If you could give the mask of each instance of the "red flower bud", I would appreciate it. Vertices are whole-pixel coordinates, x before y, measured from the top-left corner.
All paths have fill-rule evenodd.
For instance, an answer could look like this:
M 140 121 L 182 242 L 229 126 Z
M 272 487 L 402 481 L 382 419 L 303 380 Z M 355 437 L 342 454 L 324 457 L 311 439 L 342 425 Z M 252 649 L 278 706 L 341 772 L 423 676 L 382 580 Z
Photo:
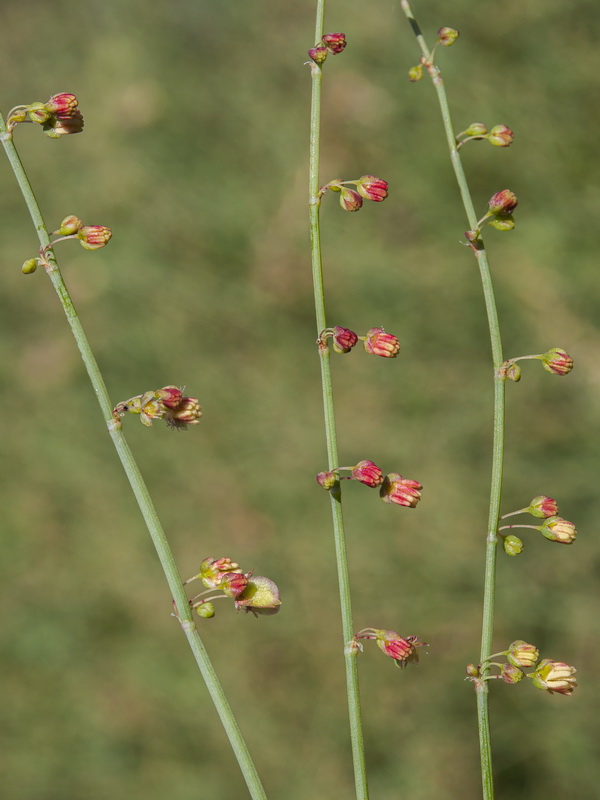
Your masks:
M 155 393 L 157 398 L 169 409 L 176 409 L 181 405 L 183 397 L 182 396 L 182 390 L 175 386 L 168 386 L 159 390 Z
M 324 44 L 333 55 L 341 53 L 345 48 L 347 44 L 344 33 L 328 33 L 323 36 L 322 40 Z
M 317 474 L 316 479 L 319 484 L 325 489 L 329 491 L 336 485 L 338 478 L 334 472 L 324 471 Z
M 365 198 L 376 202 L 383 201 L 388 195 L 388 184 L 386 181 L 371 175 L 365 175 L 360 178 L 357 183 L 357 188 L 360 194 Z
M 533 516 L 541 518 L 546 518 L 557 515 L 559 510 L 557 502 L 553 499 L 547 496 L 536 496 L 531 502 L 527 510 Z
M 343 209 L 347 211 L 352 212 L 359 210 L 363 204 L 363 199 L 357 191 L 344 186 L 340 187 L 340 204 Z
M 45 106 L 50 113 L 58 117 L 71 117 L 79 113 L 78 110 L 78 101 L 75 95 L 68 93 L 60 93 L 50 97 Z
M 357 480 L 366 485 L 373 488 L 380 485 L 383 481 L 383 471 L 373 462 L 369 460 L 362 460 L 353 468 L 351 473 L 352 479 Z
M 367 353 L 383 357 L 392 358 L 396 358 L 400 348 L 400 343 L 396 336 L 386 333 L 384 329 L 380 327 L 369 329 L 364 338 L 364 346 Z
M 336 326 L 332 329 L 333 331 L 332 342 L 334 351 L 338 353 L 348 353 L 356 344 L 358 340 L 357 334 L 351 330 L 340 326 Z
M 317 64 L 321 64 L 325 61 L 327 57 L 329 52 L 327 48 L 319 46 L 308 50 L 308 54 L 311 59 Z
M 384 502 L 397 504 L 406 507 L 415 508 L 421 498 L 421 493 L 422 485 L 417 481 L 403 478 L 403 476 L 397 473 L 390 473 L 385 478 L 380 489 L 380 497 Z
M 238 598 L 246 588 L 248 584 L 248 577 L 239 571 L 223 573 L 219 582 L 218 587 L 227 597 Z
M 573 360 L 567 352 L 559 348 L 553 348 L 544 354 L 542 360 L 544 368 L 549 372 L 558 375 L 567 375 L 573 368 Z
M 493 214 L 508 214 L 512 213 L 518 204 L 518 199 L 512 191 L 505 189 L 494 194 L 490 199 L 488 204 L 490 212 Z
M 84 248 L 90 250 L 99 249 L 105 246 L 112 237 L 112 232 L 110 228 L 103 226 L 92 225 L 94 226 L 82 226 L 77 232 L 77 236 Z
M 487 137 L 489 142 L 493 145 L 503 147 L 509 146 L 514 141 L 514 133 L 508 126 L 501 124 L 493 127 Z

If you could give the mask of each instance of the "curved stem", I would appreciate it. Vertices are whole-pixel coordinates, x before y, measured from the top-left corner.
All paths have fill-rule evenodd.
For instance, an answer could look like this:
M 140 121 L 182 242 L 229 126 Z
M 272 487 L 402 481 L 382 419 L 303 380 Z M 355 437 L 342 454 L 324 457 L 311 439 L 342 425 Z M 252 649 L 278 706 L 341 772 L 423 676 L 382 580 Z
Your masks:
M 478 246 L 472 248 L 479 267 L 487 315 L 493 361 L 494 399 L 492 460 L 492 469 L 485 563 L 483 613 L 480 662 L 484 664 L 492 649 L 496 571 L 497 535 L 501 495 L 504 449 L 505 384 L 498 376 L 498 370 L 503 361 L 501 337 L 490 269 L 483 241 L 479 240 Z M 408 1 L 400 0 L 402 8 L 419 43 L 425 65 L 432 79 L 439 103 L 453 168 L 470 228 L 477 229 L 477 218 L 458 149 L 452 124 L 444 85 L 439 69 L 433 64 L 432 57 Z M 484 800 L 492 800 L 494 793 L 488 703 L 488 688 L 485 680 L 477 684 L 477 701 L 483 793 Z M 486 667 L 482 672 L 485 679 Z
M 112 417 L 112 405 L 102 376 L 57 263 L 40 209 L 25 171 L 2 116 L 0 114 L 0 138 L 37 232 L 40 244 L 47 254 L 48 265 L 46 269 L 63 308 L 95 393 L 114 446 L 120 459 L 153 542 L 174 601 L 179 621 L 235 754 L 253 800 L 266 800 L 266 796 L 244 739 L 193 620 L 192 612 L 172 552 L 140 471 L 118 422 Z
M 319 178 L 322 66 L 311 61 L 310 67 L 312 80 L 309 163 L 309 214 L 312 270 L 317 331 L 318 336 L 327 327 L 324 292 L 320 232 L 320 215 Z M 368 793 L 356 659 L 354 654 L 345 654 L 346 679 L 356 796 L 358 800 L 368 800 Z M 344 645 L 353 638 L 353 625 L 348 567 L 340 489 L 330 491 L 331 508 L 335 545 Z M 339 463 L 335 421 L 329 346 L 319 347 L 323 401 L 329 470 L 335 469 Z M 320 41 L 323 34 L 325 0 L 317 0 L 315 35 L 315 43 Z

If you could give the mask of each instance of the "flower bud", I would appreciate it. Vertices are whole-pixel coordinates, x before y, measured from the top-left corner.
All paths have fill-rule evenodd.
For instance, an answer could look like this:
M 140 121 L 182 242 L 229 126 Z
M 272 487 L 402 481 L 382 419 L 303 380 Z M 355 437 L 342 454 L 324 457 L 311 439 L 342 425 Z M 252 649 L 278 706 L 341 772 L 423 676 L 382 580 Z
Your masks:
M 488 222 L 489 225 L 502 232 L 509 231 L 513 230 L 515 226 L 515 221 L 512 216 L 512 214 L 507 214 L 505 215 L 499 215 L 495 217 L 495 218 Z
M 507 654 L 507 658 L 510 663 L 515 666 L 527 669 L 534 667 L 539 659 L 539 650 L 535 645 L 529 644 L 522 640 L 517 640 L 512 642 L 509 646 Z
M 345 49 L 347 42 L 344 33 L 338 33 L 331 33 L 325 34 L 322 38 L 322 42 L 333 55 L 341 53 Z
M 514 535 L 510 534 L 502 538 L 502 542 L 504 551 L 507 555 L 511 556 L 515 556 L 519 555 L 522 551 L 524 546 L 522 540 L 518 537 Z
M 386 181 L 371 175 L 365 175 L 360 178 L 357 183 L 358 192 L 365 198 L 376 202 L 383 201 L 388 195 L 388 184 Z
M 43 124 L 52 118 L 52 114 L 42 102 L 35 102 L 27 107 L 27 114 L 30 120 L 35 123 Z
M 362 650 L 362 644 L 355 639 L 353 639 L 345 644 L 344 649 L 344 655 L 355 655 Z
M 52 114 L 58 117 L 72 117 L 79 113 L 78 110 L 78 101 L 75 95 L 68 93 L 60 93 L 50 97 L 44 107 Z
M 573 360 L 566 351 L 560 348 L 553 348 L 543 355 L 542 362 L 545 369 L 552 374 L 561 375 L 567 375 L 573 368 Z
M 507 663 L 502 665 L 500 673 L 500 676 L 505 683 L 510 684 L 515 684 L 521 681 L 524 676 L 523 671 L 513 664 Z
M 488 131 L 487 127 L 484 123 L 476 122 L 472 122 L 464 132 L 468 136 L 483 136 L 487 135 Z
M 181 389 L 175 386 L 167 386 L 155 392 L 156 396 L 168 409 L 176 409 L 181 405 L 183 398 Z
M 545 520 L 543 524 L 539 529 L 542 533 L 544 537 L 551 541 L 566 544 L 572 544 L 576 538 L 577 532 L 574 524 L 558 516 L 554 516 Z
M 521 368 L 518 364 L 514 363 L 510 363 L 506 368 L 505 373 L 505 377 L 509 380 L 515 382 L 519 382 L 521 379 L 521 375 L 522 373 Z
M 438 30 L 438 37 L 437 41 L 443 46 L 447 47 L 452 45 L 460 35 L 458 30 L 448 27 L 443 27 Z
M 240 569 L 238 564 L 227 557 L 217 559 L 210 557 L 206 557 L 201 563 L 198 575 L 204 585 L 210 589 L 219 588 L 222 579 L 225 574 L 232 575 L 233 573 L 242 574 L 242 570 Z
M 390 473 L 385 477 L 380 489 L 380 497 L 384 502 L 397 504 L 406 507 L 415 508 L 421 498 L 421 492 L 422 486 L 419 482 L 408 479 L 404 479 L 399 473 Z
M 39 264 L 39 258 L 33 258 L 25 261 L 21 267 L 21 271 L 25 274 L 31 274 L 36 271 Z
M 369 460 L 362 460 L 353 468 L 351 473 L 352 479 L 357 480 L 366 485 L 373 488 L 379 486 L 383 481 L 383 471 L 373 462 Z
M 576 668 L 563 662 L 554 661 L 550 659 L 544 659 L 539 664 L 534 673 L 528 675 L 532 680 L 533 684 L 538 688 L 547 691 L 551 694 L 558 693 L 569 696 L 572 694 L 577 685 L 575 676 Z
M 77 217 L 73 215 L 69 215 L 63 219 L 58 230 L 55 233 L 56 235 L 65 236 L 76 234 L 83 226 L 83 222 Z
M 318 46 L 308 50 L 308 54 L 311 59 L 317 64 L 321 64 L 325 61 L 327 57 L 329 52 L 327 48 L 323 46 Z
M 248 577 L 239 571 L 235 571 L 222 574 L 218 587 L 227 597 L 238 598 L 246 588 L 248 584 Z
M 408 72 L 408 77 L 410 82 L 416 82 L 421 80 L 423 76 L 423 68 L 421 63 L 410 68 Z
M 535 517 L 542 518 L 546 518 L 557 515 L 559 510 L 557 502 L 553 499 L 544 495 L 534 497 L 526 511 Z
M 493 195 L 488 202 L 489 210 L 492 214 L 507 214 L 512 213 L 518 204 L 518 199 L 512 191 L 506 189 L 498 192 Z
M 43 128 L 45 134 L 51 138 L 58 138 L 64 135 L 74 134 L 82 131 L 84 126 L 84 121 L 82 115 L 77 111 L 72 116 L 64 117 L 60 117 L 52 116 L 49 120 L 44 123 Z
M 340 326 L 336 326 L 331 330 L 333 331 L 332 342 L 334 351 L 338 353 L 348 353 L 356 344 L 358 340 L 357 334 L 351 330 Z
M 418 663 L 418 652 L 416 648 L 422 646 L 428 646 L 427 643 L 421 641 L 415 636 L 402 637 L 394 631 L 382 631 L 377 631 L 376 643 L 381 650 L 387 655 L 394 659 L 399 667 L 403 668 L 410 662 Z
M 383 357 L 396 358 L 400 348 L 400 343 L 396 336 L 385 332 L 384 328 L 376 327 L 368 330 L 364 338 L 364 346 L 367 353 Z
M 494 146 L 505 147 L 509 146 L 514 141 L 514 133 L 508 126 L 501 124 L 493 127 L 487 137 L 489 142 Z
M 480 675 L 480 671 L 476 665 L 474 664 L 467 664 L 466 667 L 466 675 L 469 677 L 479 677 Z
M 213 603 L 209 602 L 205 602 L 195 607 L 196 613 L 202 618 L 208 619 L 214 617 L 215 611 Z
M 112 232 L 110 228 L 103 226 L 82 226 L 77 232 L 77 236 L 85 249 L 92 250 L 99 249 L 105 246 L 112 237 Z
M 344 186 L 339 188 L 340 194 L 340 204 L 342 208 L 347 211 L 352 212 L 359 210 L 363 204 L 363 199 L 357 191 Z
M 477 242 L 480 236 L 480 231 L 478 230 L 470 230 L 465 232 L 465 236 L 468 242 L 474 243 Z
M 244 608 L 247 612 L 251 612 L 257 615 L 272 615 L 278 613 L 281 603 L 279 590 L 276 584 L 271 580 L 262 576 L 257 576 L 248 580 L 248 584 L 242 593 L 235 601 L 235 605 L 237 609 Z
M 174 428 L 184 429 L 189 425 L 198 424 L 202 415 L 201 407 L 197 398 L 187 397 L 182 397 L 180 404 L 174 410 L 166 409 L 166 418 L 168 426 Z
M 324 471 L 317 474 L 316 479 L 319 484 L 325 489 L 329 491 L 335 486 L 338 480 L 337 476 L 334 472 Z

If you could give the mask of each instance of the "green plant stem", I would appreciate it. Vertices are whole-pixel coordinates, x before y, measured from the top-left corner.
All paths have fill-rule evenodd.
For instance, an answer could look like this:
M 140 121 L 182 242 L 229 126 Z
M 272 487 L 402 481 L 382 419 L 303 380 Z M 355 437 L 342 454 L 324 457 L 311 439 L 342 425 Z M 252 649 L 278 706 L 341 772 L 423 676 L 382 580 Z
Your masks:
M 494 391 L 492 470 L 485 563 L 483 613 L 480 662 L 485 662 L 491 652 L 493 632 L 497 546 L 498 536 L 497 532 L 500 508 L 504 450 L 505 381 L 498 377 L 498 370 L 503 362 L 502 347 L 498 317 L 488 259 L 482 239 L 478 245 L 472 249 L 478 263 L 482 283 L 492 350 Z M 452 124 L 443 80 L 438 69 L 433 64 L 431 55 L 408 1 L 400 0 L 402 8 L 419 43 L 426 67 L 431 75 L 439 103 L 453 168 L 471 231 L 477 228 L 477 218 L 458 149 Z M 488 701 L 487 681 L 479 681 L 476 686 L 483 793 L 484 800 L 491 800 L 494 795 Z M 486 676 L 489 667 L 483 667 L 482 674 Z
M 327 327 L 323 278 L 320 230 L 319 172 L 322 66 L 311 61 L 312 92 L 311 97 L 309 185 L 309 213 L 312 269 L 317 330 L 317 336 Z M 357 800 L 368 800 L 368 793 L 356 658 L 355 654 L 345 654 L 346 681 L 355 784 Z M 332 490 L 330 494 L 341 611 L 343 641 L 345 645 L 354 637 L 349 576 L 341 498 L 341 490 Z M 319 347 L 323 401 L 329 470 L 338 467 L 339 462 L 335 421 L 329 347 Z M 317 0 L 315 43 L 319 42 L 323 34 L 325 0 Z
M 193 620 L 192 612 L 172 552 L 140 471 L 118 422 L 112 416 L 112 405 L 102 376 L 57 263 L 53 249 L 46 250 L 49 266 L 46 271 L 59 298 L 97 398 L 111 438 L 122 464 L 155 547 L 173 599 L 179 621 L 229 740 L 253 800 L 266 800 L 266 796 L 244 739 Z M 50 244 L 49 234 L 33 191 L 17 151 L 3 119 L 0 114 L 0 138 L 38 235 L 40 245 L 44 248 Z

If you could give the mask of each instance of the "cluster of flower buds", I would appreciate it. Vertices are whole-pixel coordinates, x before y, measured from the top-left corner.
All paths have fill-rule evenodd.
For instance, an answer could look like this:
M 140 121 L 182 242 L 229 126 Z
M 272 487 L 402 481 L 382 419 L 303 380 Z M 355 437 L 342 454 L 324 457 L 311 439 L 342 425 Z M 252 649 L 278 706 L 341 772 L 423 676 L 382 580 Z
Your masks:
M 322 331 L 317 342 L 320 348 L 326 348 L 328 339 L 331 339 L 334 352 L 342 354 L 350 352 L 359 340 L 363 341 L 365 351 L 370 354 L 388 358 L 396 358 L 400 349 L 400 343 L 397 337 L 388 333 L 381 327 L 373 327 L 363 336 L 359 336 L 352 330 L 339 326 L 335 326 Z
M 558 504 L 554 499 L 544 495 L 539 495 L 532 500 L 529 506 L 503 515 L 501 520 L 515 515 L 527 513 L 544 521 L 540 526 L 530 525 L 507 525 L 499 527 L 499 532 L 502 539 L 504 551 L 509 555 L 514 556 L 520 554 L 523 549 L 523 543 L 520 538 L 512 534 L 504 534 L 500 531 L 518 528 L 538 530 L 547 539 L 554 542 L 565 544 L 572 544 L 576 538 L 577 532 L 574 524 L 558 516 Z
M 341 53 L 345 48 L 347 44 L 345 34 L 340 32 L 325 34 L 317 44 L 312 48 L 307 51 L 309 56 L 316 64 L 322 64 L 326 59 L 329 54 L 336 55 Z
M 337 485 L 340 480 L 355 480 L 371 488 L 379 488 L 380 498 L 387 503 L 391 503 L 409 508 L 415 508 L 421 498 L 422 485 L 417 481 L 405 478 L 396 472 L 384 476 L 383 470 L 370 460 L 361 460 L 357 465 L 349 467 L 339 467 L 332 470 L 318 473 L 316 477 L 317 482 L 325 489 L 330 491 Z M 339 472 L 343 470 L 351 472 L 349 476 L 340 476 Z
M 552 374 L 562 376 L 566 375 L 572 371 L 574 365 L 572 357 L 564 350 L 560 348 L 553 348 L 546 352 L 541 354 L 535 354 L 512 358 L 505 361 L 500 367 L 498 371 L 498 377 L 502 379 L 507 379 L 517 383 L 521 378 L 521 368 L 516 362 L 524 360 L 540 360 L 545 370 Z
M 154 419 L 164 420 L 170 428 L 185 429 L 189 425 L 198 424 L 202 413 L 198 398 L 183 396 L 183 391 L 175 386 L 167 386 L 157 390 L 149 391 L 117 404 L 113 411 L 113 418 L 118 421 L 127 413 L 139 415 L 142 423 L 147 426 L 151 426 Z
M 388 195 L 388 183 L 384 180 L 372 175 L 365 175 L 355 180 L 346 180 L 336 179 L 322 186 L 319 191 L 319 199 L 323 196 L 328 189 L 332 191 L 340 193 L 340 204 L 343 210 L 351 212 L 357 211 L 363 206 L 363 198 L 369 200 L 376 202 L 380 202 L 386 199 Z M 349 186 L 356 186 L 356 189 L 349 188 Z
M 355 634 L 352 640 L 345 645 L 345 653 L 349 655 L 358 653 L 362 648 L 361 639 L 367 639 L 374 640 L 383 653 L 393 659 L 398 667 L 403 668 L 410 663 L 418 663 L 419 659 L 418 647 L 427 647 L 428 643 L 422 641 L 416 636 L 412 635 L 403 637 L 394 631 L 374 628 L 365 628 Z
M 498 147 L 507 147 L 514 141 L 514 133 L 509 127 L 503 124 L 499 124 L 492 127 L 489 131 L 486 125 L 478 122 L 474 122 L 456 136 L 457 148 L 458 150 L 468 141 L 486 139 L 491 144 Z
M 433 60 L 435 52 L 438 46 L 448 47 L 454 44 L 460 34 L 458 30 L 450 27 L 441 27 L 437 33 L 437 39 L 432 49 L 430 58 L 422 57 L 419 64 L 410 68 L 408 75 L 410 82 L 418 82 L 423 76 L 423 66 L 427 68 L 433 77 L 438 70 L 434 65 Z
M 481 230 L 481 225 L 485 222 L 500 231 L 509 231 L 514 229 L 515 225 L 515 221 L 513 217 L 513 213 L 518 204 L 518 200 L 515 194 L 509 189 L 504 189 L 494 194 L 488 202 L 488 210 L 484 216 L 477 222 L 476 229 L 464 232 L 468 242 L 472 245 L 479 241 Z
M 186 585 L 199 578 L 208 589 L 189 600 L 190 605 L 201 618 L 212 618 L 215 613 L 213 601 L 222 598 L 234 599 L 235 608 L 258 615 L 272 615 L 278 613 L 281 603 L 279 589 L 273 581 L 263 576 L 253 577 L 252 572 L 244 572 L 237 563 L 226 557 L 217 559 L 210 557 L 203 559 L 198 574 L 185 581 Z
M 36 102 L 26 105 L 17 106 L 10 111 L 7 117 L 7 128 L 10 134 L 16 125 L 23 122 L 30 122 L 42 125 L 44 131 L 50 138 L 58 138 L 65 135 L 81 132 L 84 126 L 84 120 L 78 108 L 78 101 L 75 95 L 68 93 L 60 93 L 50 97 L 46 103 Z
M 62 220 L 59 228 L 50 235 L 56 237 L 45 247 L 40 249 L 39 258 L 29 259 L 23 263 L 21 269 L 24 274 L 30 274 L 36 271 L 37 267 L 41 265 L 48 269 L 52 268 L 47 257 L 49 251 L 57 242 L 73 239 L 78 240 L 84 249 L 91 250 L 96 250 L 105 246 L 112 237 L 112 230 L 106 226 L 94 225 L 85 225 L 76 215 L 69 215 Z
M 536 646 L 521 640 L 516 640 L 510 644 L 507 650 L 492 655 L 484 662 L 486 670 L 482 670 L 482 664 L 477 665 L 469 664 L 466 669 L 468 680 L 476 681 L 500 679 L 509 684 L 519 683 L 524 677 L 530 678 L 534 686 L 551 694 L 556 693 L 570 696 L 573 692 L 577 685 L 575 676 L 576 668 L 566 663 L 547 659 L 539 660 L 539 651 Z M 484 676 L 483 671 L 487 672 L 492 667 L 498 668 L 498 674 L 488 674 Z M 506 663 L 501 663 L 491 660 L 501 656 L 506 657 Z M 528 668 L 531 672 L 525 672 Z

